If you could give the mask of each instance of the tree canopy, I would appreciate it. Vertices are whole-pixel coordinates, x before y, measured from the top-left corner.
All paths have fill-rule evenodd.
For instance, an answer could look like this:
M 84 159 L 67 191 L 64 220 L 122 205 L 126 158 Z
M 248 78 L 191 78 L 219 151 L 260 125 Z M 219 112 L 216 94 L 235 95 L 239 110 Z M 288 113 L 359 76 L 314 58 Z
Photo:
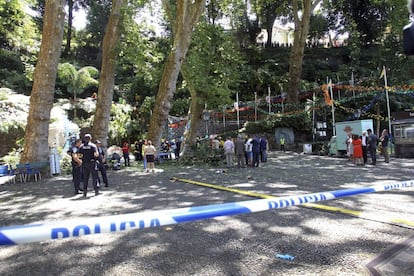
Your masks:
M 63 29 L 64 38 L 59 39 L 59 49 L 54 48 L 54 55 L 65 54 L 58 60 L 60 70 L 51 72 L 59 75 L 56 87 L 52 88 L 53 94 L 49 101 L 53 101 L 59 98 L 90 97 L 99 85 L 96 119 L 107 122 L 96 130 L 101 139 L 109 132 L 108 125 L 113 118 L 113 104 L 126 104 L 130 120 L 122 139 L 135 139 L 147 137 L 157 141 L 163 134 L 169 115 L 183 117 L 194 103 L 192 114 L 200 114 L 204 109 L 219 110 L 232 107 L 237 94 L 243 102 L 253 101 L 255 93 L 262 100 L 270 91 L 273 97 L 280 96 L 271 108 L 281 111 L 280 107 L 301 110 L 303 102 L 314 92 L 323 104 L 322 84 L 329 78 L 335 83 L 350 83 L 352 77 L 354 87 L 375 87 L 381 84 L 379 76 L 382 66 L 389 68 L 388 81 L 390 86 L 413 84 L 414 74 L 411 58 L 402 54 L 402 27 L 410 20 L 405 0 L 387 1 L 366 0 L 362 1 L 301 0 L 289 1 L 255 0 L 196 1 L 162 1 L 162 6 L 152 1 L 124 1 L 119 10 L 118 32 L 108 32 L 111 16 L 120 1 L 97 1 L 69 1 Z M 38 83 L 34 68 L 41 66 L 40 51 L 48 41 L 44 36 L 48 1 L 0 1 L 0 42 L 1 46 L 0 85 L 35 97 Z M 72 13 L 83 8 L 87 14 L 86 28 L 82 30 L 72 29 Z M 407 108 L 406 100 L 391 96 L 393 109 Z M 269 38 L 266 45 L 258 44 L 257 38 L 262 29 L 267 30 Z M 78 81 L 84 72 L 95 88 Z M 83 127 L 90 127 L 91 119 L 77 122 Z M 97 68 L 100 74 L 99 84 L 93 80 L 98 72 L 91 68 Z M 147 19 L 138 21 L 144 10 Z M 156 29 L 151 21 L 158 21 Z M 104 66 L 111 66 L 105 73 Z M 48 103 L 44 111 L 50 109 Z M 105 40 L 108 47 L 105 51 Z M 92 127 L 96 128 L 97 120 Z

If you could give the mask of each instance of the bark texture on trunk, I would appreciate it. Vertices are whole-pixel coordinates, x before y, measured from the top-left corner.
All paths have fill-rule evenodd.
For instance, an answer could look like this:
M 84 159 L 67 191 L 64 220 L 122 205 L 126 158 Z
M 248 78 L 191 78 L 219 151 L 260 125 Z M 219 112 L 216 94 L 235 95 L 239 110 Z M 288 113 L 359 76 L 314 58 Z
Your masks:
M 191 80 L 189 72 L 188 73 L 189 68 L 184 64 L 181 70 L 184 80 L 186 80 L 190 92 L 191 98 L 191 103 L 189 109 L 189 114 L 188 119 L 191 122 L 189 130 L 185 135 L 184 140 L 182 153 L 185 155 L 187 155 L 192 152 L 191 147 L 195 144 L 198 131 L 200 124 L 202 121 L 202 116 L 204 104 L 205 100 L 201 97 L 197 89 Z
M 72 33 L 73 23 L 73 12 L 74 2 L 73 0 L 69 0 L 67 1 L 68 7 L 68 21 L 67 28 L 66 43 L 63 55 L 66 56 L 67 56 L 70 54 L 71 46 Z
M 45 11 L 43 21 L 43 28 L 42 41 L 38 59 L 34 74 L 34 80 L 31 94 L 29 111 L 25 133 L 25 145 L 20 162 L 22 163 L 48 160 L 49 153 L 48 134 L 50 119 L 50 113 L 53 106 L 56 76 L 58 64 L 60 59 L 64 29 L 65 7 L 65 0 L 47 0 L 45 3 Z
M 113 2 L 110 16 L 103 41 L 103 57 L 100 75 L 99 85 L 97 97 L 97 102 L 92 131 L 93 139 L 100 139 L 105 148 L 107 144 L 109 126 L 111 109 L 114 90 L 115 81 L 116 59 L 118 55 L 117 45 L 120 34 L 121 22 L 121 10 L 125 0 L 114 0 Z
M 268 47 L 272 47 L 272 43 L 273 29 L 273 25 L 269 26 L 271 25 L 267 26 L 266 28 L 268 35 L 268 39 L 266 43 L 267 48 Z
M 193 150 L 193 146 L 196 142 L 197 132 L 199 128 L 201 122 L 202 110 L 203 105 L 198 103 L 199 102 L 192 99 L 190 106 L 190 110 L 189 112 L 188 119 L 190 122 L 190 127 L 188 133 L 185 133 L 182 146 L 182 155 L 185 156 L 189 156 L 192 154 Z
M 299 89 L 302 71 L 302 63 L 304 56 L 304 51 L 309 30 L 310 18 L 313 11 L 318 4 L 322 0 L 311 1 L 313 0 L 303 0 L 303 5 L 302 9 L 299 9 L 299 4 L 299 0 L 292 0 L 292 5 L 295 25 L 294 34 L 294 40 L 292 48 L 290 55 L 289 66 L 289 78 L 287 98 L 288 102 L 294 103 L 298 103 L 298 91 Z M 303 11 L 300 19 L 299 15 L 299 10 Z
M 177 12 L 173 28 L 174 38 L 172 48 L 165 65 L 158 91 L 156 98 L 156 102 L 150 122 L 148 133 L 148 137 L 156 147 L 159 145 L 161 139 L 162 131 L 167 121 L 171 106 L 172 101 L 176 90 L 176 82 L 189 47 L 193 31 L 196 26 L 200 16 L 205 7 L 205 0 L 180 0 L 177 4 Z

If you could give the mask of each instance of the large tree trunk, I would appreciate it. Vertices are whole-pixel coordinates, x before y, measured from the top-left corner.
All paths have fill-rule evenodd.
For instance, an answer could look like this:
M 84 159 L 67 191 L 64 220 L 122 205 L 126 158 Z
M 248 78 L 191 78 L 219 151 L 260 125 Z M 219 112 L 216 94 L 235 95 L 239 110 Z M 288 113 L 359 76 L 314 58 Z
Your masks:
M 73 27 L 73 12 L 74 4 L 73 0 L 69 0 L 67 1 L 68 5 L 68 19 L 67 30 L 66 41 L 65 50 L 64 48 L 63 56 L 69 56 L 71 48 L 72 29 Z
M 304 0 L 303 4 L 301 20 L 299 17 L 299 13 L 298 0 L 293 0 L 292 3 L 293 9 L 293 13 L 295 25 L 294 34 L 294 39 L 293 46 L 291 50 L 289 64 L 289 81 L 288 86 L 287 101 L 293 103 L 298 102 L 298 91 L 300 83 L 302 71 L 302 63 L 304 55 L 304 51 L 309 30 L 310 18 L 313 11 L 317 5 L 322 0 L 311 1 L 313 0 Z
M 180 0 L 177 4 L 177 11 L 173 28 L 174 39 L 171 51 L 165 65 L 158 91 L 156 98 L 156 102 L 153 111 L 148 132 L 148 138 L 152 140 L 154 145 L 158 147 L 161 137 L 163 128 L 166 123 L 171 107 L 172 100 L 176 90 L 176 84 L 179 73 L 189 47 L 191 40 L 192 33 L 205 6 L 205 0 Z M 168 0 L 163 1 L 165 7 L 169 5 Z
M 273 25 L 269 24 L 266 27 L 267 32 L 268 36 L 267 42 L 266 43 L 266 47 L 272 47 L 272 43 L 273 29 Z
M 190 127 L 188 132 L 184 133 L 184 137 L 182 145 L 181 156 L 190 156 L 193 152 L 193 147 L 196 143 L 196 139 L 198 131 L 201 121 L 203 106 L 197 98 L 197 96 L 196 95 L 193 99 L 193 95 L 191 92 L 192 98 L 189 110 L 188 119 L 190 123 Z
M 49 152 L 48 141 L 48 132 L 50 120 L 50 112 L 53 106 L 55 85 L 58 64 L 60 59 L 63 36 L 65 12 L 64 13 L 65 0 L 47 0 L 45 3 L 45 11 L 43 21 L 43 27 L 42 42 L 39 55 L 34 74 L 34 80 L 30 100 L 30 105 L 25 134 L 25 145 L 20 162 L 44 161 L 48 159 Z
M 272 13 L 272 10 L 274 10 L 272 5 L 267 6 L 270 8 L 269 10 L 265 12 L 266 22 L 266 28 L 268 35 L 268 39 L 266 45 L 267 47 L 271 47 L 272 45 L 273 27 L 275 22 L 276 16 L 276 15 L 274 11 Z
M 111 13 L 109 19 L 103 41 L 103 57 L 98 91 L 96 108 L 93 125 L 93 137 L 100 140 L 105 148 L 107 146 L 107 142 L 111 108 L 115 81 L 116 59 L 118 55 L 117 47 L 117 42 L 120 34 L 121 20 L 121 9 L 125 0 L 113 0 Z
M 191 80 L 191 75 L 189 71 L 190 69 L 184 64 L 181 70 L 184 80 L 186 80 L 190 93 L 191 101 L 188 119 L 191 122 L 189 131 L 185 134 L 182 152 L 185 156 L 192 152 L 191 147 L 196 143 L 196 139 L 198 132 L 200 124 L 202 120 L 203 107 L 205 102 L 200 96 L 200 94 L 195 86 Z
M 243 15 L 243 19 L 247 28 L 246 32 L 247 32 L 249 40 L 248 42 L 249 44 L 243 46 L 247 47 L 249 45 L 256 45 L 256 41 L 257 37 L 261 31 L 261 29 L 259 26 L 259 18 L 260 17 L 256 16 L 256 19 L 252 20 L 250 19 L 248 11 L 249 1 L 245 0 L 245 9 Z
M 194 145 L 196 141 L 197 136 L 202 120 L 203 110 L 204 104 L 202 103 L 202 99 L 198 96 L 196 91 L 193 91 L 196 93 L 191 93 L 192 98 L 191 101 L 190 109 L 191 115 L 191 127 L 189 132 L 188 139 L 190 145 Z

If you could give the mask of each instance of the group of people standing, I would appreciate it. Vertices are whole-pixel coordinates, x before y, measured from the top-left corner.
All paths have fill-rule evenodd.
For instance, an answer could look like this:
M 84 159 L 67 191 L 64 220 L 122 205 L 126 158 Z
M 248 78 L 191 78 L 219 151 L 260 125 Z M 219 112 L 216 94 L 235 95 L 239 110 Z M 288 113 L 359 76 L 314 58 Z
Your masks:
M 83 193 L 83 197 L 87 196 L 90 176 L 92 179 L 92 185 L 96 195 L 99 195 L 99 190 L 102 186 L 109 187 L 108 179 L 106 171 L 108 167 L 106 154 L 101 142 L 102 141 L 97 140 L 93 143 L 91 134 L 85 134 L 83 139 L 77 139 L 72 147 L 67 153 L 71 156 L 72 170 L 72 174 L 75 191 L 75 195 Z M 155 172 L 155 159 L 157 151 L 153 145 L 151 140 L 146 140 L 140 147 L 141 158 L 144 162 L 144 168 L 145 172 Z M 123 143 L 122 151 L 126 167 L 130 167 L 129 146 L 127 142 Z M 100 171 L 102 179 L 98 176 Z
M 368 163 L 368 152 L 371 159 L 371 165 L 376 165 L 377 161 L 377 150 L 379 146 L 381 152 L 384 156 L 385 162 L 389 164 L 389 153 L 388 149 L 389 145 L 389 137 L 388 130 L 384 128 L 379 139 L 372 131 L 372 129 L 368 129 L 367 131 L 363 131 L 362 136 L 359 136 L 355 134 L 349 134 L 347 141 L 346 139 L 348 155 L 351 161 L 358 165 L 363 165 Z
M 155 172 L 155 156 L 156 158 L 157 151 L 153 144 L 151 140 L 145 140 L 136 141 L 134 144 L 134 156 L 136 161 L 143 161 L 143 165 L 145 173 L 146 172 Z M 122 147 L 122 149 L 125 162 L 125 166 L 130 166 L 130 157 L 129 159 L 130 150 L 127 143 L 125 141 L 123 149 Z
M 92 185 L 96 195 L 99 195 L 99 189 L 102 183 L 97 172 L 101 172 L 103 185 L 108 188 L 108 180 L 106 172 L 106 157 L 104 149 L 102 148 L 102 144 L 98 139 L 92 144 L 92 136 L 89 134 L 85 134 L 83 139 L 77 139 L 69 152 L 72 159 L 72 172 L 75 194 L 83 193 L 83 197 L 87 196 L 89 180 L 90 176 L 92 176 Z M 81 182 L 83 182 L 83 187 L 81 187 Z
M 264 135 L 256 135 L 252 137 L 243 137 L 242 135 L 238 135 L 235 141 L 230 137 L 227 138 L 223 145 L 224 152 L 226 160 L 227 167 L 233 167 L 233 156 L 236 155 L 237 167 L 240 168 L 245 166 L 258 167 L 260 162 L 267 162 L 267 158 L 268 142 Z
M 145 172 L 154 171 L 155 165 L 155 160 L 157 155 L 157 151 L 153 144 L 151 140 L 139 140 L 134 143 L 134 155 L 136 161 L 143 161 L 144 170 Z M 168 141 L 164 139 L 161 140 L 160 151 L 162 153 L 174 153 L 175 158 L 178 159 L 180 154 L 181 146 L 181 141 L 180 139 Z
M 145 172 L 155 172 L 155 159 L 157 151 L 153 144 L 151 140 L 145 140 L 145 141 L 142 147 L 142 152 L 144 164 L 144 168 Z
M 134 145 L 135 149 L 134 150 L 135 161 L 143 161 L 143 165 L 145 173 L 146 172 L 155 172 L 155 160 L 157 152 L 157 151 L 151 140 L 149 140 L 145 139 L 145 140 L 136 141 Z

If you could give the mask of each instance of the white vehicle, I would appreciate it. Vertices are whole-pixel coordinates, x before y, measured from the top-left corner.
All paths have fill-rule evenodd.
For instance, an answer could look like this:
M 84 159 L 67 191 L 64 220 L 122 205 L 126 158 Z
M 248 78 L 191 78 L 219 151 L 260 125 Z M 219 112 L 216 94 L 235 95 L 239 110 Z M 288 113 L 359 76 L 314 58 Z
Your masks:
M 365 120 L 360 120 L 350 121 L 338 122 L 335 124 L 335 128 L 336 136 L 331 137 L 329 145 L 329 155 L 342 155 L 346 154 L 347 146 L 346 142 L 347 138 L 350 134 L 355 134 L 362 137 L 362 132 L 370 129 L 374 131 L 373 124 L 373 119 L 367 119 Z

